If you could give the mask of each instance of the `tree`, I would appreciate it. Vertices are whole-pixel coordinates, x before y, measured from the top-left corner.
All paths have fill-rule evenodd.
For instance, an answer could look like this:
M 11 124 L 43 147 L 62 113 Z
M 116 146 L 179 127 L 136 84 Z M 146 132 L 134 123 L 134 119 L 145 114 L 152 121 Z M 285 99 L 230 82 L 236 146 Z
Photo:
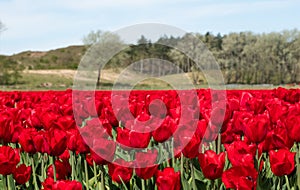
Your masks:
M 103 32 L 99 30 L 97 31 L 91 31 L 88 35 L 83 37 L 82 41 L 84 44 L 85 45 L 91 45 L 96 43 L 100 41 L 99 40 L 101 37 Z
M 151 47 L 151 42 L 146 39 L 144 35 L 142 35 L 140 39 L 138 39 L 137 43 L 138 45 L 139 55 L 141 59 L 140 60 L 140 73 L 143 73 L 144 67 L 144 60 L 147 55 L 148 53 L 149 55 L 149 47 Z
M 103 63 L 103 59 L 104 60 L 111 57 L 108 56 L 115 50 L 119 49 L 124 46 L 124 44 L 121 39 L 118 35 L 110 32 L 103 32 L 99 30 L 97 31 L 91 31 L 88 35 L 84 37 L 82 41 L 86 46 L 90 46 L 94 45 L 91 49 L 91 51 L 88 51 L 89 59 L 97 65 L 93 65 L 93 66 L 98 67 L 97 79 L 96 86 L 100 87 L 101 70 L 102 70 L 106 63 Z M 91 68 L 91 66 L 85 65 L 87 68 Z
M 5 85 L 19 84 L 18 83 L 20 78 L 22 78 L 22 76 L 20 74 L 21 71 L 24 70 L 24 66 L 13 60 L 4 56 L 0 56 L 0 84 Z

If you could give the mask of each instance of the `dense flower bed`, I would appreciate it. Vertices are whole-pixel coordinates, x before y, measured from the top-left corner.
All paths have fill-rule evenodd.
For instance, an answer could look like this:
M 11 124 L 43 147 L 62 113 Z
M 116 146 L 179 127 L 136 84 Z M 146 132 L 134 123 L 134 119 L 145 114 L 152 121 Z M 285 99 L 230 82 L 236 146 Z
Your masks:
M 300 137 L 300 90 L 279 88 L 272 90 L 233 90 L 211 94 L 211 90 L 197 90 L 194 97 L 191 91 L 131 91 L 128 100 L 126 97 L 127 91 L 120 91 L 112 94 L 108 91 L 97 91 L 94 99 L 89 92 L 75 92 L 70 90 L 64 91 L 32 92 L 0 92 L 0 159 L 1 189 L 119 189 L 186 189 L 300 189 L 299 147 Z

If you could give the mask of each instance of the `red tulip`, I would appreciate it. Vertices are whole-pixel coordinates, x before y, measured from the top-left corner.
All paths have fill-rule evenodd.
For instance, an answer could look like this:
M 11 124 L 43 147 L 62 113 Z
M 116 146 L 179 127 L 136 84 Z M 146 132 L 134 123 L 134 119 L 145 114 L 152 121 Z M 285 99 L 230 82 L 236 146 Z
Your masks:
M 246 104 L 248 108 L 256 114 L 262 114 L 265 110 L 265 103 L 264 99 L 258 98 L 251 98 Z
M 240 107 L 242 108 L 246 108 L 247 107 L 247 103 L 252 97 L 253 99 L 253 95 L 251 93 L 247 92 L 242 92 L 242 94 L 240 96 Z
M 70 175 L 71 173 L 71 167 L 69 163 L 69 161 L 65 161 L 55 160 L 56 177 L 58 180 L 63 179 L 64 179 Z M 47 170 L 47 176 L 53 178 L 54 176 L 53 169 L 53 165 L 50 165 Z
M 235 166 L 223 172 L 222 178 L 222 182 L 224 183 L 226 188 L 231 188 L 239 190 L 251 190 L 256 189 L 256 182 L 258 174 L 258 173 L 254 167 L 247 167 L 239 166 Z
M 219 102 L 215 102 L 213 106 L 214 106 L 212 110 L 211 111 L 211 116 L 210 118 L 211 124 L 216 126 L 221 127 L 222 125 L 227 123 L 231 117 L 232 112 L 231 111 L 229 108 L 229 106 L 226 102 L 222 101 L 217 101 Z
M 65 132 L 61 130 L 57 129 L 54 128 L 49 131 L 50 145 L 50 155 L 53 156 L 58 156 L 62 154 L 65 150 L 67 147 L 67 137 Z
M 223 152 L 218 155 L 214 151 L 210 150 L 208 150 L 203 153 L 200 153 L 198 157 L 199 163 L 204 176 L 207 178 L 212 180 L 220 178 L 222 175 L 225 163 L 225 153 Z
M 19 142 L 21 146 L 24 151 L 29 153 L 32 154 L 36 153 L 37 150 L 36 150 L 33 138 L 36 137 L 38 133 L 37 132 L 35 128 L 28 128 L 24 130 L 23 130 L 20 136 L 19 137 Z
M 147 148 L 150 141 L 150 137 L 151 137 L 150 133 L 146 133 L 138 132 L 131 130 L 126 129 L 128 128 L 117 128 L 117 140 L 120 144 L 128 147 L 137 148 Z
M 143 179 L 149 179 L 154 175 L 157 170 L 158 166 L 156 160 L 157 160 L 158 152 L 157 150 L 150 151 L 150 150 L 147 152 L 137 152 L 135 156 L 135 171 L 137 176 Z
M 232 121 L 231 121 L 226 124 L 226 130 L 222 133 L 221 134 L 221 143 L 224 144 L 230 144 L 236 140 L 240 140 L 240 137 L 242 137 L 238 134 L 234 133 L 233 126 L 233 125 Z
M 245 127 L 244 132 L 245 136 L 252 142 L 254 143 L 258 143 L 262 142 L 265 138 L 268 130 L 269 124 L 269 120 L 268 116 L 262 114 L 262 115 L 255 116 L 255 117 L 249 120 L 248 121 Z
M 21 123 L 15 124 L 11 123 L 10 129 L 11 133 L 11 139 L 5 139 L 5 138 L 3 139 L 4 141 L 5 142 L 18 143 L 20 134 L 22 134 L 22 133 L 24 129 L 24 128 Z M 7 133 L 9 133 L 8 131 Z
M 53 188 L 52 190 L 82 190 L 82 184 L 80 182 L 73 180 L 75 181 L 65 180 L 60 180 L 62 181 L 58 181 L 53 185 L 52 189 Z
M 3 111 L 1 112 L 0 113 L 1 117 L 0 118 L 0 139 L 3 139 L 3 141 L 8 143 L 9 142 L 10 142 L 12 134 L 11 133 L 11 127 L 14 125 L 11 125 L 13 118 L 13 114 L 8 111 Z M 1 111 L 1 108 L 0 110 Z
M 125 167 L 124 165 L 126 165 L 130 166 L 132 164 L 120 159 L 118 159 L 114 161 L 117 163 L 119 162 L 121 165 L 116 164 L 112 163 L 109 163 L 108 166 L 108 170 L 110 177 L 111 175 L 112 180 L 118 183 L 122 183 L 122 180 L 125 183 L 129 182 L 133 174 L 133 169 L 129 167 Z
M 248 145 L 248 144 L 243 141 L 234 141 L 233 143 L 224 145 L 226 149 L 228 158 L 232 165 L 235 166 L 253 166 L 254 168 L 254 158 L 256 154 L 256 149 L 257 147 L 253 144 Z
M 92 142 L 93 137 L 91 136 L 89 136 L 87 137 L 88 134 L 80 133 L 81 134 L 77 135 L 76 139 L 73 140 L 76 140 L 76 148 L 75 148 L 78 153 L 85 154 L 90 152 L 90 150 L 89 146 L 91 146 L 93 141 Z
M 33 138 L 34 145 L 37 151 L 41 153 L 45 153 L 50 154 L 50 150 L 49 139 L 48 133 L 44 131 L 39 131 Z
M 91 158 L 91 154 L 86 154 L 85 157 L 86 160 L 88 165 L 93 166 L 94 165 L 94 161 L 92 157 Z
M 75 152 L 77 148 L 77 141 L 78 137 L 77 136 L 79 135 L 78 132 L 79 134 L 78 130 L 74 130 L 76 129 L 67 131 L 67 148 L 72 151 Z
M 247 122 L 253 117 L 253 113 L 244 111 L 235 111 L 232 118 L 232 131 L 237 134 L 243 134 L 243 132 Z
M 64 161 L 68 161 L 70 159 L 70 155 L 69 150 L 66 149 L 63 154 L 60 155 L 59 158 L 60 159 Z
M 46 179 L 42 184 L 44 188 L 42 189 L 45 190 L 82 190 L 82 185 L 80 182 L 73 180 L 75 181 L 65 180 L 60 180 L 56 182 L 54 182 L 53 178 L 46 178 Z
M 108 120 L 107 119 L 103 119 L 96 118 L 89 120 L 86 123 L 87 126 L 85 126 L 91 129 L 91 130 L 97 134 L 97 137 L 105 137 L 111 136 L 112 138 L 112 127 Z
M 192 120 L 190 124 L 188 122 L 187 124 L 178 126 L 178 128 L 174 134 L 174 142 L 175 150 L 178 151 L 178 152 L 175 152 L 175 155 L 181 152 L 179 152 L 181 150 L 185 157 L 186 156 L 188 158 L 194 158 L 198 156 L 199 152 L 199 148 L 201 140 L 197 132 L 196 133 L 197 125 L 197 121 L 199 120 Z M 194 124 L 194 129 L 192 128 L 193 126 Z
M 276 123 L 278 120 L 283 118 L 288 112 L 289 104 L 285 103 L 278 99 L 272 99 L 272 101 L 267 104 L 267 108 L 269 112 L 272 123 Z
M 111 108 L 110 109 L 105 107 L 105 108 L 102 109 L 101 117 L 102 117 L 108 120 L 111 125 L 115 127 L 117 127 L 119 124 L 118 120 L 116 119 L 115 115 L 114 115 L 112 110 L 110 110 Z
M 269 152 L 270 158 L 270 163 L 272 172 L 277 176 L 290 175 L 288 174 L 292 173 L 295 168 L 295 153 L 285 149 L 281 149 L 276 152 L 277 151 L 272 150 Z
M 162 171 L 158 170 L 157 174 L 156 175 L 156 184 L 158 188 L 158 190 L 179 190 L 181 189 L 180 180 L 180 173 L 179 171 L 177 172 L 174 171 L 174 168 L 166 168 Z
M 31 114 L 26 120 L 26 124 L 31 127 L 38 129 L 42 129 L 43 127 L 43 126 L 39 118 L 39 116 L 36 110 L 34 108 L 31 112 Z
M 294 114 L 292 113 L 287 116 L 286 121 L 286 125 L 287 133 L 290 138 L 296 142 L 300 142 L 300 132 L 299 134 L 300 128 L 300 115 L 298 111 L 298 114 Z
M 59 115 L 55 113 L 52 111 L 43 111 L 43 112 L 39 114 L 40 118 L 40 120 L 45 130 L 48 130 L 54 127 L 56 121 L 59 116 Z M 48 107 L 50 107 L 49 104 Z
M 114 141 L 102 138 L 98 138 L 100 139 L 95 139 L 93 143 L 93 147 L 91 150 L 91 157 L 95 162 L 96 164 L 100 165 L 105 164 L 112 161 L 114 158 L 116 148 L 116 144 Z
M 52 190 L 53 188 L 54 183 L 54 179 L 50 177 L 49 177 L 45 179 L 43 183 L 42 181 L 43 190 Z
M 277 126 L 276 128 L 271 131 L 268 132 L 266 137 L 264 141 L 261 143 L 263 151 L 266 152 L 271 151 L 269 150 L 284 149 L 289 149 L 293 146 L 294 142 L 293 139 L 289 138 L 288 133 L 285 127 L 281 126 Z
M 167 116 L 163 123 L 157 128 L 152 132 L 153 137 L 155 141 L 159 142 L 163 142 L 170 138 L 176 130 L 177 126 L 175 122 L 171 117 Z
M 20 162 L 20 158 L 19 154 L 17 150 L 12 148 L 8 146 L 3 146 L 1 147 L 0 148 L 0 174 L 4 175 L 8 175 L 13 173 L 13 171 L 16 167 L 16 165 Z
M 32 169 L 31 171 L 31 166 L 27 166 L 24 164 L 19 165 L 14 171 L 13 174 L 14 179 L 15 179 L 17 184 L 23 184 L 30 180 Z
M 66 115 L 68 116 L 59 117 L 55 123 L 57 127 L 58 126 L 61 130 L 68 130 L 72 128 L 74 128 L 72 129 L 76 128 L 75 121 L 73 117 L 71 116 Z

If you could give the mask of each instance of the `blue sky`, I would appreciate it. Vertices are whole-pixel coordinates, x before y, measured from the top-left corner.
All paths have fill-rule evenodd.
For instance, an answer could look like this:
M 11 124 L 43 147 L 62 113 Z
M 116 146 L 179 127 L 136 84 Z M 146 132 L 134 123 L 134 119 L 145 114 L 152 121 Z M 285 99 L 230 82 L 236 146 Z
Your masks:
M 7 29 L 0 34 L 0 54 L 5 54 L 7 55 L 28 50 L 40 50 L 42 51 L 72 45 L 81 44 L 83 36 L 87 34 L 92 30 L 114 31 L 127 26 L 135 24 L 151 22 L 172 25 L 180 28 L 186 31 L 204 33 L 209 31 L 215 34 L 219 32 L 223 34 L 231 32 L 250 31 L 257 33 L 277 31 L 281 31 L 285 29 L 300 29 L 300 0 L 246 0 L 242 1 L 232 0 L 53 0 L 49 1 L 35 0 L 0 0 L 0 20 L 5 24 Z

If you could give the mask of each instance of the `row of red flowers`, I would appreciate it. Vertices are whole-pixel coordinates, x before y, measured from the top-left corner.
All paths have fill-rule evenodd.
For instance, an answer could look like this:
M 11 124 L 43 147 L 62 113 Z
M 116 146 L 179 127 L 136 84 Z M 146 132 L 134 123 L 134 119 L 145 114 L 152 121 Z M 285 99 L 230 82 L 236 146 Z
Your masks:
M 300 122 L 300 90 L 279 88 L 272 90 L 242 90 L 220 91 L 207 90 L 187 91 L 121 91 L 115 92 L 105 91 L 89 92 L 59 91 L 37 92 L 0 92 L 0 138 L 2 145 L 0 149 L 0 171 L 3 187 L 45 189 L 80 189 L 131 188 L 154 189 L 155 185 L 159 189 L 202 189 L 210 188 L 257 189 L 300 188 L 299 162 Z

